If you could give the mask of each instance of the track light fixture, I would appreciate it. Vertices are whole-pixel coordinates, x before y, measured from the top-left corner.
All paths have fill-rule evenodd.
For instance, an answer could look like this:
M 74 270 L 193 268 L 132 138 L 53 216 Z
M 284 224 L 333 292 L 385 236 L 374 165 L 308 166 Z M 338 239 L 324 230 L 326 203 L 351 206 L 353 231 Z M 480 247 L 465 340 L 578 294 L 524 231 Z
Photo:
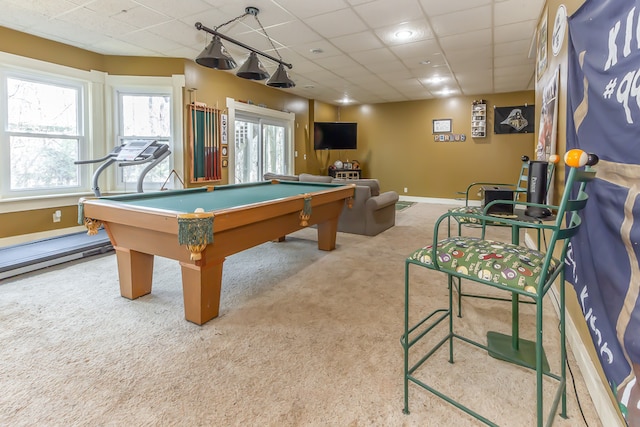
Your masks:
M 252 80 L 263 80 L 269 78 L 269 74 L 257 56 L 260 55 L 279 64 L 275 74 L 265 83 L 269 86 L 280 88 L 290 88 L 295 87 L 295 83 L 291 80 L 285 67 L 291 69 L 292 65 L 283 61 L 277 49 L 258 18 L 259 9 L 255 7 L 245 7 L 245 13 L 211 29 L 206 27 L 199 22 L 195 24 L 196 29 L 211 33 L 214 37 L 210 44 L 199 54 L 195 61 L 200 65 L 210 68 L 225 70 L 234 69 L 237 65 L 222 43 L 221 38 L 250 51 L 249 57 L 236 74 L 239 77 Z M 264 34 L 272 46 L 279 58 L 276 58 L 219 32 L 219 28 L 244 18 L 248 15 L 254 16 Z

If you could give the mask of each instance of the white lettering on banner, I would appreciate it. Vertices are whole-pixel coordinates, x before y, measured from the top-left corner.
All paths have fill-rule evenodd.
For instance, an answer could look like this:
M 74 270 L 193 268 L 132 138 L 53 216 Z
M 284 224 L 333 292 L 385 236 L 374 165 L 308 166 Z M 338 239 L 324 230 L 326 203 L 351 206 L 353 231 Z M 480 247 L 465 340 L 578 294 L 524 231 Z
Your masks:
M 640 69 L 628 72 L 621 80 L 619 86 L 617 77 L 610 80 L 606 85 L 603 92 L 603 99 L 610 99 L 615 92 L 616 100 L 623 106 L 626 120 L 628 124 L 633 124 L 634 122 L 631 110 L 629 106 L 630 98 L 635 100 L 636 105 L 640 108 Z M 636 44 L 636 49 L 640 49 L 640 19 L 636 25 L 635 33 L 633 24 L 636 9 L 634 6 L 627 14 L 624 31 L 624 40 L 622 40 L 622 57 L 628 57 L 632 52 L 631 44 L 635 34 Z M 619 55 L 618 42 L 621 26 L 621 22 L 619 19 L 609 31 L 608 37 L 608 56 L 603 70 L 606 71 L 617 64 Z
M 592 330 L 595 337 L 594 342 L 601 356 L 601 360 L 609 365 L 613 364 L 614 355 L 608 347 L 608 343 L 602 339 L 602 335 L 596 324 L 598 319 L 593 313 L 592 307 L 587 310 L 586 304 L 589 296 L 587 288 L 585 285 L 580 293 L 579 297 L 581 306 L 583 310 L 583 314 L 588 327 Z M 573 278 L 574 286 L 578 287 L 578 278 L 576 270 L 576 264 L 573 258 L 573 249 L 570 242 L 565 259 L 565 264 L 571 267 L 571 274 Z
M 609 30 L 608 48 L 609 52 L 606 64 L 605 63 L 604 71 L 606 71 L 613 66 L 617 64 L 617 51 L 618 51 L 616 43 L 616 39 L 619 32 L 620 26 L 620 20 Z

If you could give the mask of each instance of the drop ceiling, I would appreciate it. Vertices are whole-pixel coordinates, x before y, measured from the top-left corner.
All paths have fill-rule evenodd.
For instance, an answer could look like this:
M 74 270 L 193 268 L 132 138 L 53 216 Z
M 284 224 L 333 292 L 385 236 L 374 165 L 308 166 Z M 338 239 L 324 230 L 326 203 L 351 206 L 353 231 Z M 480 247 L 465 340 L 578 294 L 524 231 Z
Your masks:
M 195 28 L 196 21 L 212 29 L 244 13 L 247 6 L 259 8 L 258 20 L 250 15 L 219 28 L 219 32 L 293 65 L 289 73 L 297 87 L 290 89 L 281 89 L 300 96 L 333 104 L 345 101 L 358 104 L 416 100 L 455 95 L 477 95 L 534 89 L 534 43 L 536 26 L 544 5 L 543 0 L 190 0 L 1 0 L 0 26 L 9 28 L 107 55 L 195 58 L 211 40 L 210 35 Z M 223 40 L 228 50 L 240 65 L 250 52 Z M 263 64 L 271 74 L 278 64 L 261 57 Z M 275 50 L 260 28 L 260 22 L 273 42 Z M 405 39 L 397 38 L 405 31 Z

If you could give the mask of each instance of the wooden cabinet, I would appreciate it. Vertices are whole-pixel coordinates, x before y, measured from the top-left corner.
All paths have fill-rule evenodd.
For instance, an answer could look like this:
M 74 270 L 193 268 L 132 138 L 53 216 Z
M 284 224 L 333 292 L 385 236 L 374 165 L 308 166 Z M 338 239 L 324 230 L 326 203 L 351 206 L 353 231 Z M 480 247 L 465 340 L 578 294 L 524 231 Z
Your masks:
M 474 138 L 482 138 L 486 137 L 487 107 L 486 103 L 483 99 L 479 101 L 474 101 L 472 105 L 471 130 L 471 136 Z
M 361 169 L 329 169 L 329 175 L 334 178 L 339 179 L 361 179 Z

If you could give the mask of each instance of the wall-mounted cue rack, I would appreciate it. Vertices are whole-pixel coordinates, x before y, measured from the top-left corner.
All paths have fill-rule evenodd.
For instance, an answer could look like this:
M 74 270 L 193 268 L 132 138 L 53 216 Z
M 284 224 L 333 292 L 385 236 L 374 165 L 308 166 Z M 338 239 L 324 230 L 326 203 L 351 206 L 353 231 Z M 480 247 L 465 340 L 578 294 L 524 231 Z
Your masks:
M 215 108 L 207 106 L 203 104 L 194 102 L 188 105 L 189 113 L 189 152 L 191 163 L 191 182 L 215 181 L 222 179 L 221 168 L 221 150 L 220 121 L 221 111 Z

